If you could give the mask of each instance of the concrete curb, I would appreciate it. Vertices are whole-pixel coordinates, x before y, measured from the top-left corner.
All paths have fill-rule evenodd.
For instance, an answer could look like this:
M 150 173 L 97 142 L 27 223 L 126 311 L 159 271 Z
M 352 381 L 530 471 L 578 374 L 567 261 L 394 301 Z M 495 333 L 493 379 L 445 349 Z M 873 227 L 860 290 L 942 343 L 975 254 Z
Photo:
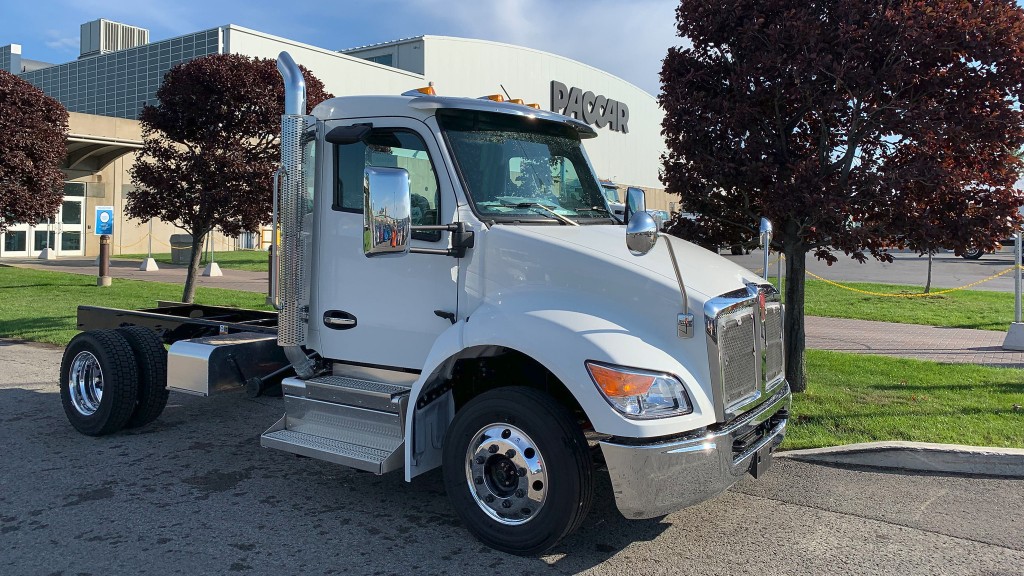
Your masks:
M 776 456 L 816 463 L 863 466 L 914 471 L 988 475 L 1024 478 L 1024 449 L 965 446 L 961 445 L 912 442 L 889 441 L 854 444 L 824 448 L 777 452 Z

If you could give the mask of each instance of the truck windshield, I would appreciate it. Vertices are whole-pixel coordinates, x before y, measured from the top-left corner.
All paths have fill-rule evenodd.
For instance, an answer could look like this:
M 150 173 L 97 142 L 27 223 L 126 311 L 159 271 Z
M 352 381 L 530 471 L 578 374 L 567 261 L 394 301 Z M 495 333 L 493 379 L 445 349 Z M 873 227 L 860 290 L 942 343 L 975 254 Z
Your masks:
M 529 118 L 497 113 L 444 109 L 438 111 L 437 118 L 452 152 L 465 189 L 478 214 L 483 218 L 499 222 L 526 222 L 600 224 L 612 224 L 604 197 L 585 157 L 578 136 L 572 128 Z

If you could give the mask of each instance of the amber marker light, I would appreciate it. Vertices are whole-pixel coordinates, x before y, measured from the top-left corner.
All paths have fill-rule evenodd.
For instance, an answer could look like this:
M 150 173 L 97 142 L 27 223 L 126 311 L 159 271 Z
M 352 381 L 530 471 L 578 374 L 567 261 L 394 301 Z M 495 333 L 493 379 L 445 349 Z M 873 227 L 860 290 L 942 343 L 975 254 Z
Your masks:
M 503 95 L 499 94 L 491 94 L 493 95 L 489 95 L 482 97 L 482 99 L 486 99 L 497 102 L 503 102 L 505 101 L 505 97 Z
M 415 91 L 426 95 L 436 96 L 436 92 L 432 85 L 425 87 L 419 88 Z
M 638 374 L 616 370 L 594 363 L 587 362 L 587 367 L 593 379 L 607 397 L 616 398 L 636 396 L 646 394 L 657 379 L 651 375 Z
M 525 105 L 528 106 L 528 107 L 539 110 L 541 108 L 539 104 L 537 103 L 531 103 Z
M 521 105 L 525 105 L 524 100 L 519 98 L 515 98 L 517 99 L 512 99 L 508 101 L 511 103 Z

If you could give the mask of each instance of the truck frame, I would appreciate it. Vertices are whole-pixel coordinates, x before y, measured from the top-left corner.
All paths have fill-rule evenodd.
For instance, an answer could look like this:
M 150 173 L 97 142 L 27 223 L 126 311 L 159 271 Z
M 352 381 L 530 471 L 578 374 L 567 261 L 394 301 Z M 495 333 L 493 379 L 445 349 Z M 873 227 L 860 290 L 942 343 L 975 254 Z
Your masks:
M 453 508 L 471 533 L 490 547 L 516 554 L 538 555 L 578 528 L 592 505 L 595 473 L 609 473 L 617 507 L 626 518 L 653 518 L 714 497 L 746 474 L 764 475 L 785 433 L 792 395 L 784 378 L 781 295 L 764 279 L 692 244 L 663 235 L 644 207 L 643 191 L 630 190 L 620 225 L 613 217 L 580 142 L 597 134 L 578 120 L 498 97 L 437 97 L 429 87 L 400 95 L 328 99 L 307 115 L 303 74 L 286 52 L 277 63 L 286 87 L 281 136 L 281 166 L 275 176 L 269 300 L 276 312 L 169 303 L 141 311 L 79 306 L 79 333 L 66 347 L 60 373 L 61 401 L 73 427 L 95 437 L 158 419 L 171 390 L 206 396 L 223 393 L 282 395 L 283 416 L 260 436 L 263 446 L 381 474 L 402 470 L 407 481 L 440 466 Z

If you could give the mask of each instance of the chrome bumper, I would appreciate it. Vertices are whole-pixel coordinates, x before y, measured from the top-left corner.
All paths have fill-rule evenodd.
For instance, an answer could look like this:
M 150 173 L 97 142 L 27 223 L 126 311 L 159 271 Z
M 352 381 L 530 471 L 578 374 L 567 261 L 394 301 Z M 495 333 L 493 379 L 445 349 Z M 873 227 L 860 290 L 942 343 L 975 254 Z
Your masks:
M 762 458 L 780 445 L 784 436 L 792 396 L 787 382 L 783 387 L 757 409 L 718 430 L 697 436 L 657 444 L 639 445 L 608 441 L 600 442 L 610 475 L 618 509 L 626 518 L 637 519 L 657 517 L 707 500 L 726 490 L 750 470 L 760 451 Z

